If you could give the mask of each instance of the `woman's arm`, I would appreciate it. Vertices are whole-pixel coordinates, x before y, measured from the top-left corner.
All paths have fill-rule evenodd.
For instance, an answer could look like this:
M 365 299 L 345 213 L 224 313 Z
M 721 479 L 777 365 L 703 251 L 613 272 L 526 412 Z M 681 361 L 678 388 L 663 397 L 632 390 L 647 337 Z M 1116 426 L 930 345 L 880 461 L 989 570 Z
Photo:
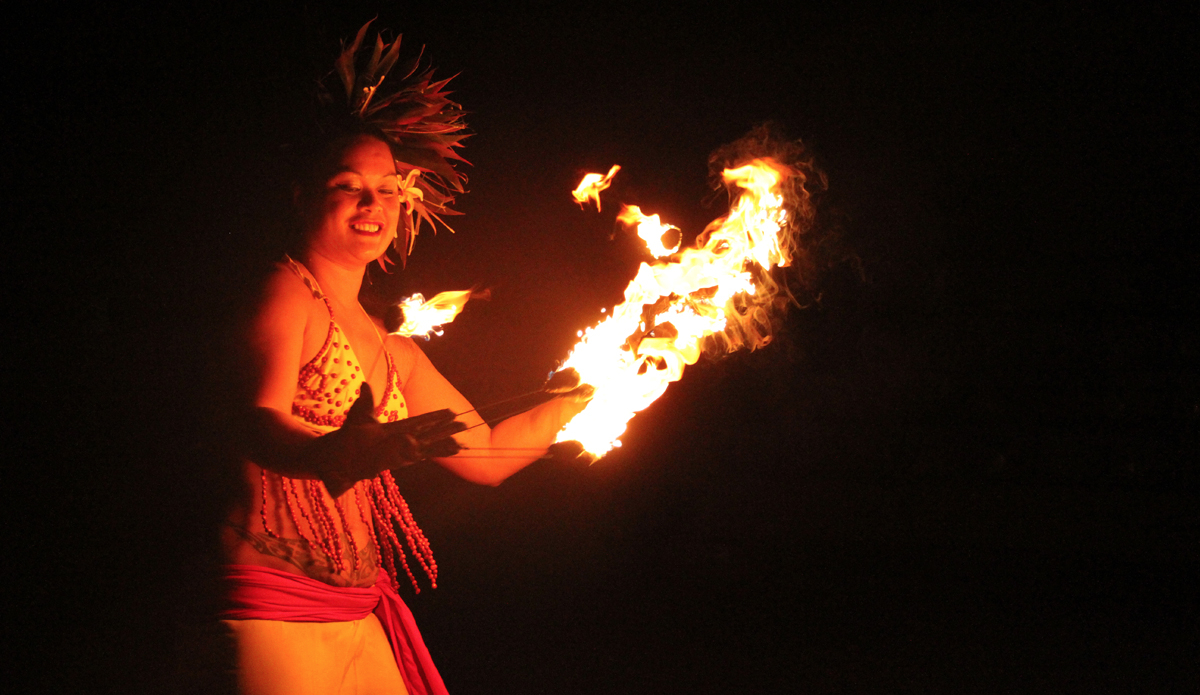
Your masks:
M 244 336 L 252 408 L 243 423 L 242 442 L 246 455 L 261 466 L 292 478 L 319 478 L 312 461 L 304 454 L 318 435 L 301 424 L 291 416 L 291 406 L 299 376 L 304 338 L 312 294 L 292 273 L 278 267 L 266 283 L 255 314 L 247 327 Z
M 313 301 L 311 292 L 291 273 L 278 270 L 269 280 L 258 311 L 248 327 L 246 339 L 254 406 L 244 420 L 243 447 L 247 456 L 259 465 L 291 478 L 320 479 L 335 498 L 358 480 L 371 477 L 386 469 L 403 467 L 428 456 L 458 451 L 449 436 L 460 429 L 448 411 L 390 423 L 378 423 L 371 414 L 375 406 L 370 386 L 364 383 L 359 401 L 352 406 L 341 429 L 322 436 L 302 425 L 290 412 L 299 376 L 305 333 Z
M 394 351 L 406 353 L 411 368 L 403 389 L 410 415 L 416 415 L 437 409 L 448 408 L 458 415 L 457 419 L 469 428 L 454 437 L 465 450 L 457 456 L 434 459 L 463 479 L 482 484 L 496 485 L 542 456 L 564 424 L 586 407 L 586 399 L 569 396 L 556 398 L 523 413 L 504 420 L 493 429 L 488 426 L 469 403 L 437 370 L 411 339 L 391 338 Z

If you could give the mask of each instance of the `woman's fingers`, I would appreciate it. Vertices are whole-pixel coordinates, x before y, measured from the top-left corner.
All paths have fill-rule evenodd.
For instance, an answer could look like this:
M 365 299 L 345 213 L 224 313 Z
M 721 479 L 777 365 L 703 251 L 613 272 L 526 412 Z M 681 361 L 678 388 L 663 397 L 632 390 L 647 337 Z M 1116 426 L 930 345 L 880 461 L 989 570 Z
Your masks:
M 461 451 L 461 446 L 452 438 L 448 437 L 431 443 L 424 449 L 424 458 L 443 458 L 453 456 Z
M 456 420 L 453 411 L 445 409 L 382 424 L 384 431 L 391 436 L 411 435 L 420 439 L 430 440 L 446 438 L 467 428 L 466 424 Z
M 421 436 L 430 440 L 448 438 L 455 434 L 463 431 L 467 429 L 467 424 L 456 420 L 451 421 L 421 432 Z
M 583 384 L 572 390 L 562 394 L 560 397 L 571 398 L 583 402 L 590 401 L 594 396 L 596 391 L 595 387 L 589 384 Z
M 428 458 L 452 456 L 462 449 L 454 439 L 453 435 L 466 429 L 466 424 L 456 420 L 453 411 L 444 409 L 380 425 L 391 440 L 399 443 L 397 455 L 408 463 Z
M 392 433 L 402 432 L 415 434 L 425 432 L 447 424 L 454 421 L 454 413 L 448 409 L 444 409 L 406 418 L 383 424 L 385 431 Z
M 588 384 L 581 383 L 581 378 L 578 372 L 573 368 L 568 368 L 553 374 L 542 390 L 553 395 L 558 398 L 568 398 L 585 403 L 591 400 L 595 393 L 595 388 Z
M 374 406 L 373 392 L 369 384 L 365 382 L 361 386 L 359 398 L 353 403 L 346 416 L 345 425 L 358 425 L 378 422 L 373 416 Z
M 342 428 L 314 441 L 312 453 L 318 474 L 332 495 L 339 496 L 358 480 L 373 477 L 383 470 L 400 468 L 428 458 L 454 456 L 461 448 L 451 435 L 466 429 L 466 424 L 455 420 L 454 412 L 446 409 L 387 423 L 379 423 L 373 415 L 373 396 L 370 386 L 364 383 L 358 399 L 352 404 Z
M 559 394 L 568 392 L 576 388 L 580 385 L 581 379 L 579 373 L 573 368 L 568 368 L 554 373 L 544 385 L 543 390 L 548 393 Z
M 434 439 L 416 437 L 410 434 L 393 437 L 387 446 L 391 447 L 391 454 L 396 460 L 386 464 L 383 468 L 396 468 L 406 466 L 425 459 L 447 457 L 457 454 L 461 449 L 460 445 L 451 437 L 438 438 Z
M 546 457 L 559 461 L 578 461 L 590 465 L 598 460 L 598 457 L 591 453 L 586 451 L 580 443 L 576 441 L 565 441 L 563 442 L 557 442 L 548 447 Z
M 405 466 L 425 459 L 447 457 L 455 455 L 461 450 L 461 446 L 450 436 L 438 437 L 416 436 L 407 433 L 389 437 L 389 443 L 385 445 L 391 448 L 392 456 L 398 459 L 398 463 L 390 463 L 384 467 L 388 468 L 395 468 Z
M 442 410 L 433 411 L 419 415 L 413 416 L 397 421 L 399 423 L 408 423 L 412 426 L 417 427 L 429 427 L 446 422 L 452 421 L 455 417 L 453 411 L 449 409 L 440 409 Z

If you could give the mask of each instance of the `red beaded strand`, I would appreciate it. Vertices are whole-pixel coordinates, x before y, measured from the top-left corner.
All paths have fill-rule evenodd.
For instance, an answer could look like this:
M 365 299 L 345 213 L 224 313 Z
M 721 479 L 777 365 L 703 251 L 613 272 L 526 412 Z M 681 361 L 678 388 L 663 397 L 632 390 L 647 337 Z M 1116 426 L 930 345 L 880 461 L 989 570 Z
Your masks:
M 404 532 L 409 545 L 414 555 L 431 580 L 431 585 L 436 588 L 437 569 L 433 557 L 432 550 L 425 536 L 416 523 L 406 502 L 400 493 L 390 472 L 385 470 L 380 476 L 390 504 L 399 514 L 399 524 Z
M 334 499 L 334 506 L 341 524 L 341 527 L 346 537 L 348 547 L 352 560 L 352 569 L 356 572 L 359 568 L 359 554 L 355 540 L 352 532 L 348 525 L 344 509 L 340 499 Z
M 399 516 L 390 507 L 390 503 L 385 494 L 380 480 L 377 476 L 371 482 L 371 488 L 374 495 L 372 502 L 372 508 L 376 518 L 377 525 L 382 526 L 392 545 L 399 557 L 406 573 L 418 594 L 419 587 L 407 560 L 407 556 L 400 541 L 395 532 L 393 521 Z
M 378 557 L 386 572 L 394 589 L 399 590 L 398 576 L 393 559 L 393 553 L 391 544 L 380 545 L 376 532 L 374 519 L 378 517 L 374 504 L 370 500 L 369 490 L 371 483 L 367 483 L 368 491 L 367 504 L 363 504 L 363 499 L 358 486 L 355 487 L 360 516 L 367 527 Z M 367 505 L 370 505 L 371 519 L 367 519 Z
M 280 475 L 280 488 L 288 508 L 289 517 L 301 539 L 308 540 L 304 533 L 295 509 L 295 504 L 293 499 L 294 491 L 292 479 Z
M 398 587 L 399 569 L 403 569 L 416 593 L 420 593 L 420 586 L 408 561 L 406 545 L 431 581 L 431 586 L 436 589 L 438 568 L 429 541 L 416 522 L 391 473 L 386 471 L 366 482 L 365 486 L 354 485 L 356 504 L 375 550 L 394 586 Z M 324 498 L 324 487 L 319 481 L 309 480 L 303 487 L 309 502 L 306 506 L 294 479 L 276 475 L 280 483 L 279 488 L 287 505 L 289 516 L 300 538 L 324 552 L 332 561 L 338 572 L 345 572 L 346 566 L 341 536 L 344 532 L 356 571 L 360 565 L 358 549 L 341 500 L 333 500 L 338 518 L 336 522 Z M 278 533 L 270 525 L 267 513 L 268 488 L 271 478 L 264 469 L 261 474 L 263 507 L 261 513 L 265 532 L 278 539 Z M 402 542 L 397 530 L 405 536 Z
M 316 536 L 316 529 L 303 505 L 293 479 L 281 476 L 292 522 L 296 527 L 300 538 L 306 541 L 314 548 L 323 548 Z M 313 537 L 306 536 L 295 512 L 297 506 L 303 518 L 308 524 Z
M 340 543 L 329 527 L 326 517 L 327 510 L 324 504 L 321 494 L 321 488 L 315 486 L 315 481 L 309 480 L 304 487 L 309 501 L 309 521 L 317 525 L 313 533 L 317 537 L 321 549 L 333 563 L 336 569 L 340 572 L 342 568 L 342 561 L 340 555 Z
M 378 557 L 382 557 L 382 553 L 378 539 L 375 532 L 373 520 L 368 518 L 361 491 L 361 485 L 356 483 L 354 487 L 356 502 L 359 512 L 360 518 L 366 527 Z
M 261 491 L 262 505 L 260 511 L 262 521 L 265 532 L 271 537 L 278 539 L 278 535 L 271 527 L 268 521 L 267 512 L 267 495 L 268 477 L 266 469 L 260 469 L 261 475 Z
M 322 482 L 314 480 L 310 482 L 310 494 L 313 498 L 319 515 L 322 527 L 332 542 L 332 546 L 336 554 L 337 564 L 340 571 L 344 570 L 344 551 L 340 533 L 333 519 L 329 506 L 325 501 L 327 493 Z
M 313 516 L 318 520 L 323 538 L 323 548 L 329 556 L 338 572 L 343 572 L 345 568 L 342 545 L 340 539 L 340 535 L 335 527 L 327 505 L 324 500 L 326 490 L 321 482 L 311 478 L 307 483 L 307 489 Z
M 401 495 L 390 472 L 386 472 L 386 482 L 390 492 L 395 498 L 402 511 L 404 522 L 407 529 L 416 540 L 414 551 L 425 562 L 427 574 L 430 576 L 432 584 L 436 589 L 437 567 L 429 541 L 417 524 L 407 503 Z
M 384 554 L 382 557 L 384 569 L 388 576 L 391 586 L 398 592 L 400 588 L 400 584 L 398 580 L 399 574 L 395 562 L 395 552 L 392 545 L 384 545 Z M 417 594 L 420 590 L 414 583 L 414 588 Z

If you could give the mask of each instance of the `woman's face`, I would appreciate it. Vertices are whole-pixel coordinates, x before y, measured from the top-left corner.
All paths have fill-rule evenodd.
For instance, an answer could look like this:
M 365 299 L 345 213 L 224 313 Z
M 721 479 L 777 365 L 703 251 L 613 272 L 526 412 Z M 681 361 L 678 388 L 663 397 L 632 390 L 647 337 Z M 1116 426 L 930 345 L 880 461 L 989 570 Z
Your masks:
M 395 237 L 401 208 L 399 184 L 391 151 L 384 142 L 369 136 L 362 136 L 350 142 L 334 162 L 332 171 L 311 198 L 306 208 L 308 249 L 341 264 L 353 265 L 370 263 L 381 256 Z

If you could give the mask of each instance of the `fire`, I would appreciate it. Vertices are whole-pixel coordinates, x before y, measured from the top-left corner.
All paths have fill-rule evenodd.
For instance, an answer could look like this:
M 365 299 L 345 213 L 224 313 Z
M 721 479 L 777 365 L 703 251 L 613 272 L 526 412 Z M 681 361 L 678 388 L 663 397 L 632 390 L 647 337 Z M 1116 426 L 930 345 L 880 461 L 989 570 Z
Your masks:
M 651 254 L 656 258 L 661 258 L 678 252 L 682 239 L 682 235 L 673 248 L 668 249 L 662 242 L 662 238 L 665 233 L 672 230 L 678 231 L 678 227 L 662 223 L 658 214 L 647 216 L 642 213 L 639 206 L 624 206 L 617 219 L 624 224 L 637 227 L 639 237 L 644 240 Z
M 588 200 L 594 200 L 598 211 L 601 211 L 600 193 L 610 187 L 612 179 L 622 168 L 618 165 L 613 165 L 605 176 L 594 172 L 584 176 L 580 183 L 572 193 L 575 200 L 582 206 L 586 206 Z
M 755 347 L 753 322 L 763 320 L 756 308 L 768 306 L 776 288 L 766 272 L 775 267 L 789 265 L 793 232 L 783 194 L 783 183 L 797 172 L 773 159 L 763 158 L 722 173 L 726 186 L 739 191 L 727 215 L 711 223 L 692 248 L 667 250 L 660 241 L 664 232 L 676 228 L 661 223 L 657 215 L 646 217 L 635 207 L 626 207 L 620 219 L 627 224 L 635 224 L 655 256 L 671 258 L 642 264 L 625 292 L 625 300 L 596 326 L 586 329 L 561 368 L 576 368 L 583 383 L 593 385 L 595 394 L 589 405 L 560 431 L 556 441 L 578 441 L 587 452 L 600 457 L 617 445 L 630 419 L 662 395 L 671 382 L 679 380 L 686 366 L 696 363 L 707 340 L 733 347 L 745 344 Z
M 427 338 L 431 335 L 442 335 L 441 326 L 454 320 L 472 296 L 472 290 L 442 292 L 427 301 L 421 293 L 402 299 L 399 305 L 404 313 L 404 323 L 391 334 L 409 337 L 423 337 Z

